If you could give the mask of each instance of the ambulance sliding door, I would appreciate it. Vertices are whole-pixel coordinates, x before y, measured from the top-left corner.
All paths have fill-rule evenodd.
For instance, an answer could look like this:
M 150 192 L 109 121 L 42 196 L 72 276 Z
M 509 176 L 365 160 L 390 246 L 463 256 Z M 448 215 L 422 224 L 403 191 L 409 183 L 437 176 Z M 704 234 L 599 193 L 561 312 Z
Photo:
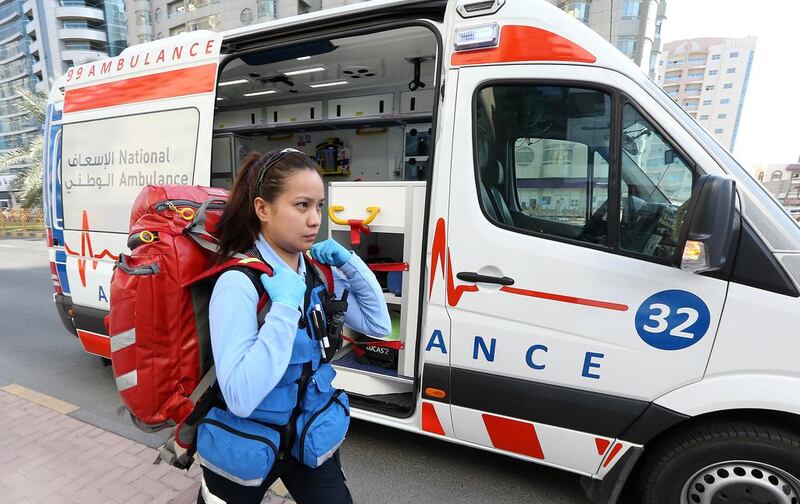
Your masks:
M 608 470 L 630 445 L 616 440 L 658 395 L 703 377 L 725 296 L 727 282 L 686 272 L 670 265 L 682 207 L 690 195 L 695 168 L 638 106 L 602 83 L 624 84 L 622 78 L 599 68 L 532 65 L 460 69 L 454 138 L 470 138 L 475 148 L 453 148 L 452 166 L 463 168 L 451 180 L 449 210 L 447 241 L 454 278 L 447 304 L 452 326 L 450 346 L 452 422 L 458 438 L 590 475 Z
M 102 320 L 109 307 L 109 285 L 114 263 L 121 252 L 126 252 L 131 204 L 145 185 L 184 184 L 209 185 L 212 125 L 221 36 L 213 32 L 200 31 L 127 48 L 121 56 L 72 68 L 67 72 L 63 120 L 63 143 L 61 163 L 61 188 L 66 266 L 79 336 L 87 351 L 108 357 L 109 341 Z

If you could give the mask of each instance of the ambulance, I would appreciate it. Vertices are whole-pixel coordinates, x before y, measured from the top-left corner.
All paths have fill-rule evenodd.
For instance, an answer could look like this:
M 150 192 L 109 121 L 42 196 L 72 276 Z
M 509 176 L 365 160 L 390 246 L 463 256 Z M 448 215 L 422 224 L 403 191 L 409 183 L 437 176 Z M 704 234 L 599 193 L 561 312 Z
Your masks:
M 337 382 L 351 397 L 353 417 L 577 473 L 590 502 L 615 503 L 624 491 L 643 504 L 740 503 L 798 503 L 800 496 L 800 339 L 793 328 L 800 309 L 800 227 L 778 203 L 694 120 L 620 52 L 580 22 L 543 0 L 376 0 L 217 33 L 196 31 L 127 48 L 120 56 L 72 67 L 51 90 L 46 125 L 44 196 L 55 306 L 86 352 L 108 358 L 111 345 L 103 321 L 109 309 L 109 284 L 116 258 L 127 249 L 130 204 L 147 184 L 189 184 L 229 188 L 244 154 L 294 146 L 315 158 L 326 181 L 327 205 L 321 239 L 333 237 L 374 265 L 396 324 L 397 349 L 383 361 L 360 358 L 349 344 L 336 356 Z

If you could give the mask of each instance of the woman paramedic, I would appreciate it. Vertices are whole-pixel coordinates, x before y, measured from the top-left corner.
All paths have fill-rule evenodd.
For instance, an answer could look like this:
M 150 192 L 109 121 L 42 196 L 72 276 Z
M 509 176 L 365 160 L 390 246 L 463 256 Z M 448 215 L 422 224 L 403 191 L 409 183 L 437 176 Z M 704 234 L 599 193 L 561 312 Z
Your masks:
M 215 284 L 209 307 L 210 334 L 218 381 L 227 409 L 213 408 L 199 426 L 197 445 L 203 475 L 198 504 L 235 504 L 260 503 L 270 485 L 279 477 L 299 504 L 341 504 L 353 502 L 341 469 L 338 449 L 349 426 L 349 405 L 346 395 L 330 386 L 335 373 L 330 364 L 324 363 L 322 346 L 313 333 L 319 329 L 320 298 L 326 298 L 325 287 L 306 256 L 307 250 L 316 261 L 332 266 L 336 299 L 341 298 L 346 288 L 349 292 L 343 318 L 345 325 L 370 335 L 391 334 L 391 321 L 381 289 L 374 275 L 357 255 L 331 239 L 314 244 L 320 227 L 325 186 L 313 160 L 295 149 L 286 149 L 261 156 L 253 153 L 243 163 L 220 221 L 220 261 L 240 252 L 259 256 L 275 270 L 272 276 L 259 276 L 271 304 L 260 326 L 257 317 L 258 291 L 254 279 L 238 269 L 226 270 Z

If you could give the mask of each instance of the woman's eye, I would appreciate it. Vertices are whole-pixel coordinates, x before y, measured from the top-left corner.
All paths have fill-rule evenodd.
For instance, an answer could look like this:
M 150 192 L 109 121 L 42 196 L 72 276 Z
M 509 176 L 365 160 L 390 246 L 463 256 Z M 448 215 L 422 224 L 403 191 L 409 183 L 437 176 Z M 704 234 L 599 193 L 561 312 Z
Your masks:
M 308 205 L 308 203 L 304 202 L 299 202 L 301 203 L 297 203 L 297 207 L 298 206 L 302 208 L 306 208 Z

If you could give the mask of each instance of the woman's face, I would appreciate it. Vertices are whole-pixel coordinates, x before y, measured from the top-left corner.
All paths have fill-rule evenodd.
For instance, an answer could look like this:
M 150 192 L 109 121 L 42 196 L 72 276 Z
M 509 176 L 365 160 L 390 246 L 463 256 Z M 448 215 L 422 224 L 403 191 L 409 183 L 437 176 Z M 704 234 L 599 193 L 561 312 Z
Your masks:
M 268 203 L 258 197 L 255 202 L 256 211 L 262 223 L 261 230 L 270 243 L 288 253 L 297 253 L 304 252 L 310 249 L 316 238 L 320 227 L 322 207 L 324 202 L 324 187 L 322 179 L 316 171 L 308 169 L 303 169 L 295 172 L 287 179 L 282 192 L 272 203 Z

